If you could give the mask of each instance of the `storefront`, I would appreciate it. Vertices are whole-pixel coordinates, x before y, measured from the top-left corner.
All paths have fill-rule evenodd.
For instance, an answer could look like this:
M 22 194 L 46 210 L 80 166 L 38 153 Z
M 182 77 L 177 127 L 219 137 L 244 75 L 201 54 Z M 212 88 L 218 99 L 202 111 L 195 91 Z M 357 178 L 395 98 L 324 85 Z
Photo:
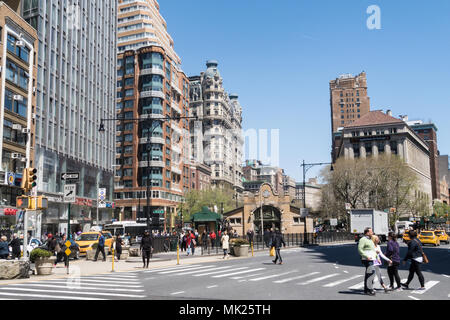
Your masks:
M 17 227 L 16 226 L 18 217 L 19 217 L 20 210 L 16 209 L 17 208 L 4 207 L 0 207 L 0 236 L 4 235 L 8 237 L 8 240 L 10 240 L 13 233 L 17 231 Z

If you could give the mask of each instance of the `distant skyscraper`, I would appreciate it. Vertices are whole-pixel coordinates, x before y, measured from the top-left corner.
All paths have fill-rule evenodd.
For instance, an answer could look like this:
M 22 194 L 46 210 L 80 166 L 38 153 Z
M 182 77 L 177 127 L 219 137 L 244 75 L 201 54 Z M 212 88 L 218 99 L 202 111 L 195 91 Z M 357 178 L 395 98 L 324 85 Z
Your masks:
M 224 188 L 229 188 L 238 191 L 243 191 L 242 178 L 242 152 L 243 147 L 242 126 L 242 108 L 238 100 L 238 96 L 234 94 L 228 94 L 223 87 L 223 80 L 218 69 L 218 61 L 211 60 L 206 63 L 208 69 L 199 76 L 190 77 L 190 115 L 199 117 L 202 121 L 190 120 L 191 140 L 191 158 L 211 166 L 212 176 L 212 185 Z
M 351 74 L 342 75 L 334 80 L 330 81 L 330 95 L 331 117 L 332 141 L 332 155 L 333 163 L 336 159 L 338 150 L 341 142 L 341 135 L 339 129 L 353 122 L 369 112 L 370 112 L 370 99 L 367 95 L 367 86 L 366 73 L 363 72 L 356 76 L 352 76 Z
M 51 1 L 22 0 L 22 16 L 38 31 L 39 47 L 38 61 L 37 100 L 36 109 L 33 115 L 36 121 L 36 138 L 35 161 L 38 172 L 38 192 L 49 197 L 49 207 L 43 216 L 43 232 L 64 231 L 64 225 L 67 221 L 67 205 L 62 203 L 64 181 L 61 180 L 61 172 L 80 172 L 80 178 L 77 189 L 77 201 L 71 209 L 72 231 L 86 227 L 93 223 L 96 218 L 96 202 L 98 188 L 107 188 L 107 201 L 113 201 L 114 122 L 105 123 L 106 132 L 99 132 L 100 118 L 114 118 L 115 109 L 116 59 L 117 1 L 79 1 L 75 0 Z M 111 209 L 100 209 L 99 221 L 111 221 Z M 59 224 L 61 229 L 57 230 Z
M 185 192 L 189 190 L 188 135 L 188 123 L 186 119 L 166 121 L 157 120 L 162 118 L 187 116 L 189 105 L 189 82 L 181 67 L 181 60 L 174 50 L 174 43 L 168 32 L 166 23 L 159 11 L 159 3 L 153 0 L 127 1 L 118 0 L 118 52 L 116 116 L 126 120 L 117 122 L 115 193 L 117 208 L 120 212 L 115 218 L 145 222 L 147 209 L 147 182 L 150 182 L 150 209 L 149 214 L 153 217 L 167 218 L 174 213 Z M 132 118 L 147 119 L 152 121 L 125 121 Z

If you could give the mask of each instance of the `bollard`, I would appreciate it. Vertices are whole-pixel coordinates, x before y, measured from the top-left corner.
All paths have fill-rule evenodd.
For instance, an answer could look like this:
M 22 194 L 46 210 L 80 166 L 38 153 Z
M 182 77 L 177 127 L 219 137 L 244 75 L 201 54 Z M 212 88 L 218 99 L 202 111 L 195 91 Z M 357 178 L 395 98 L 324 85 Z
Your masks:
M 253 242 L 252 240 L 251 244 L 252 258 L 254 255 L 254 250 L 253 246 Z
M 114 263 L 115 257 L 114 248 L 112 248 L 112 268 L 111 272 L 115 272 L 114 269 Z
M 179 259 L 179 244 L 177 241 L 177 265 L 179 265 L 180 264 Z

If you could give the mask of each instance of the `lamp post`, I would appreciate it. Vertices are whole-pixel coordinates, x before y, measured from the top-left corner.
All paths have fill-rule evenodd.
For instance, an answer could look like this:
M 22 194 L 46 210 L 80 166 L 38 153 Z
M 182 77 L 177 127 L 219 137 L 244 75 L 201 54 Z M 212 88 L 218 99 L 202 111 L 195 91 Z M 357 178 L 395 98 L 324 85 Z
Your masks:
M 331 165 L 330 171 L 333 171 L 333 168 L 332 163 L 306 163 L 303 159 L 303 163 L 301 165 L 303 168 L 303 190 L 302 194 L 303 198 L 303 208 L 306 209 L 306 182 L 305 180 L 306 172 L 310 169 L 315 166 L 322 165 Z M 309 242 L 307 238 L 306 225 L 306 214 L 304 217 L 304 240 L 303 244 L 305 245 L 309 244 Z
M 150 197 L 151 187 L 150 189 L 151 172 L 150 159 L 151 143 L 150 139 L 154 131 L 158 126 L 153 127 L 153 122 L 152 115 L 148 115 L 148 118 L 133 118 L 129 119 L 121 118 L 100 119 L 99 132 L 105 132 L 104 123 L 106 121 L 130 121 L 145 122 L 149 122 L 150 124 L 149 128 L 147 128 L 147 142 L 146 146 L 147 152 L 147 187 L 147 206 L 146 210 L 147 228 L 152 234 L 152 227 L 156 224 L 152 220 L 152 226 L 150 226 L 149 211 L 150 213 Z M 198 117 L 193 117 L 182 116 L 178 117 L 167 117 L 157 118 L 157 121 L 163 122 L 167 122 L 172 120 L 189 119 L 194 119 L 198 120 Z M 158 218 L 158 226 L 159 224 L 159 216 Z

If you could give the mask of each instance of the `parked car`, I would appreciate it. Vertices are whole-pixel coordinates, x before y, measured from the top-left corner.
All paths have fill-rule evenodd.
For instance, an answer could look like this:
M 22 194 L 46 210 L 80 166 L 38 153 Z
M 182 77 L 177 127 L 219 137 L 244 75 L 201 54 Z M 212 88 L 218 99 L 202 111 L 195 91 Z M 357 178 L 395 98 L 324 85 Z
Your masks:
M 419 234 L 418 238 L 421 243 L 424 244 L 433 244 L 434 246 L 438 246 L 440 245 L 440 241 L 438 236 L 436 235 L 434 231 L 432 231 L 426 230 L 428 231 L 423 231 Z
M 81 255 L 85 255 L 87 250 L 92 247 L 95 243 L 98 243 L 99 235 L 100 237 L 100 232 L 94 232 L 84 232 L 79 236 L 78 236 L 76 240 L 76 244 L 79 246 L 79 254 Z M 105 238 L 105 247 L 107 247 L 111 248 L 113 243 L 113 238 L 110 232 L 104 231 L 103 234 Z
M 436 235 L 437 236 L 438 236 L 440 242 L 446 242 L 444 243 L 449 244 L 449 237 L 445 230 L 436 230 L 434 231 Z
M 31 238 L 29 241 L 29 243 L 27 246 L 27 255 L 28 257 L 32 250 L 43 245 L 41 241 L 35 238 Z M 21 250 L 23 253 L 23 239 L 20 239 L 21 246 Z M 12 255 L 12 247 L 9 247 L 9 251 Z

